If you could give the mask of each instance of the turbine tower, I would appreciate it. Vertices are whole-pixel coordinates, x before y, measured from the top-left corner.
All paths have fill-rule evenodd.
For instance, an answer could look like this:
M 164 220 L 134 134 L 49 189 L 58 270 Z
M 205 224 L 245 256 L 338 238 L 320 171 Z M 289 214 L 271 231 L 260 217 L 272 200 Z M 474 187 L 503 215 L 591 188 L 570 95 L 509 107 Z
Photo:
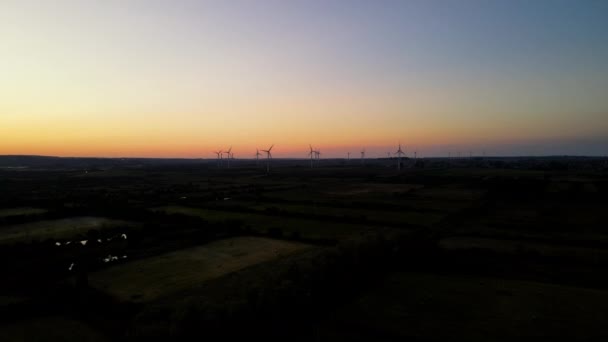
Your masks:
M 361 163 L 364 164 L 365 156 L 365 149 L 363 148 L 360 153 L 361 153 Z
M 401 148 L 401 144 L 399 142 L 399 147 L 397 151 L 395 153 L 397 154 L 398 158 L 397 167 L 398 165 L 398 170 L 401 170 L 401 156 L 405 154 L 402 150 Z
M 256 168 L 259 164 L 259 156 L 262 155 L 259 151 L 259 149 L 256 149 L 256 155 L 255 153 L 256 159 Z
M 262 152 L 265 152 L 267 156 L 267 173 L 269 173 L 270 167 L 270 161 L 272 158 L 272 156 L 271 151 L 274 146 L 274 144 L 272 144 L 268 150 L 262 150 Z
M 223 152 L 220 150 L 221 151 L 217 151 L 213 152 L 217 155 L 217 167 L 220 168 L 221 166 L 221 161 Z
M 313 159 L 315 152 L 310 144 L 309 143 L 310 153 L 309 151 L 310 161 L 310 167 L 313 168 L 313 160 L 315 159 Z
M 227 150 L 229 151 L 223 152 L 223 153 L 227 154 L 227 158 L 228 162 L 227 163 L 227 167 L 230 168 L 230 160 L 232 155 L 231 152 L 232 146 Z

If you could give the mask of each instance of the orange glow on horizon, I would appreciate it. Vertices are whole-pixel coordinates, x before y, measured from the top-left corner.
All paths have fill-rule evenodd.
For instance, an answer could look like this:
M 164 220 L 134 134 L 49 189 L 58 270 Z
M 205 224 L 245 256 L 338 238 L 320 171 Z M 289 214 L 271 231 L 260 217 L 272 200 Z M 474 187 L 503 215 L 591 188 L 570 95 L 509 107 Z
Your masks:
M 491 145 L 608 136 L 608 116 L 606 60 L 598 43 L 606 35 L 592 30 L 600 22 L 580 21 L 579 50 L 536 21 L 506 30 L 504 25 L 492 28 L 493 21 L 471 22 L 464 12 L 451 14 L 457 24 L 446 31 L 443 20 L 437 20 L 434 4 L 420 4 L 422 12 L 403 10 L 399 2 L 345 6 L 337 14 L 313 1 L 296 6 L 288 2 L 197 2 L 179 7 L 162 3 L 142 6 L 136 2 L 40 2 L 9 1 L 0 5 L 2 43 L 0 49 L 0 154 L 24 154 L 68 156 L 213 158 L 212 151 L 234 146 L 236 158 L 252 156 L 256 149 L 276 144 L 275 157 L 305 157 L 309 143 L 325 152 L 325 157 L 338 156 L 366 147 L 381 156 L 400 142 L 405 146 L 437 151 L 456 146 L 480 150 Z M 547 50 L 528 48 L 543 45 L 522 40 L 544 36 Z M 494 34 L 510 36 L 514 46 L 502 45 Z M 362 13 L 376 25 L 362 25 Z M 500 22 L 504 12 L 487 13 Z M 359 5 L 374 9 L 359 12 Z M 295 30 L 285 30 L 286 24 L 293 25 Z M 595 151 L 602 151 L 604 145 L 596 145 Z

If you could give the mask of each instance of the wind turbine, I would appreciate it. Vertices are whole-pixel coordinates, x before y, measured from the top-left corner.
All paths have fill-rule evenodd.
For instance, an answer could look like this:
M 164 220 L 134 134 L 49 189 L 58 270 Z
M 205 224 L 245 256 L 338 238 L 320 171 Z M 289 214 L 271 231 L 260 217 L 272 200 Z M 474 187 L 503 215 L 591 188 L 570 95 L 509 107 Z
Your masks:
M 228 159 L 227 165 L 229 169 L 230 167 L 231 151 L 232 147 L 232 145 L 228 150 L 228 151 L 222 153 L 228 154 L 227 155 L 227 161 Z
M 365 154 L 365 149 L 363 148 L 360 153 L 361 153 L 361 163 L 364 164 Z
M 274 144 L 272 144 L 268 150 L 262 150 L 263 153 L 264 151 L 267 155 L 267 173 L 269 173 L 270 167 L 270 161 L 272 158 L 272 156 L 271 151 L 274 146 Z
M 221 166 L 221 161 L 223 152 L 220 150 L 221 151 L 217 151 L 213 152 L 217 155 L 217 167 L 220 168 Z
M 402 150 L 401 148 L 401 144 L 399 142 L 399 147 L 395 154 L 397 154 L 398 158 L 398 170 L 401 170 L 401 156 L 405 154 Z
M 350 161 L 350 154 L 352 153 L 348 152 L 347 153 L 347 163 L 351 162 Z
M 313 167 L 313 159 L 315 152 L 310 144 L 309 143 L 310 153 L 309 151 L 310 161 L 310 165 L 312 169 Z
M 259 164 L 259 156 L 262 155 L 259 151 L 259 149 L 256 149 L 256 166 L 260 165 Z

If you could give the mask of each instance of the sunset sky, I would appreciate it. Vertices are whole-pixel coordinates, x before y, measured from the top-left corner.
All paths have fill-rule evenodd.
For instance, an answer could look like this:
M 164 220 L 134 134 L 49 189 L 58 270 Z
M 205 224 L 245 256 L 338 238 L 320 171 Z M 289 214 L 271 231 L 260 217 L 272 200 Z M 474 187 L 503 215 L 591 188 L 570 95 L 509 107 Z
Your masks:
M 555 154 L 608 155 L 608 1 L 428 0 L 415 1 L 351 0 L 136 1 L 122 0 L 93 1 L 1 0 L 0 5 L 0 154 L 26 154 L 68 156 L 213 158 L 212 151 L 233 146 L 236 158 L 252 157 L 257 147 L 265 148 L 274 143 L 277 157 L 305 157 L 309 143 L 321 149 L 326 157 L 341 157 L 366 147 L 369 156 L 384 156 L 401 142 L 409 155 L 416 149 L 422 156 L 441 156 L 450 153 L 501 155 L 534 155 Z

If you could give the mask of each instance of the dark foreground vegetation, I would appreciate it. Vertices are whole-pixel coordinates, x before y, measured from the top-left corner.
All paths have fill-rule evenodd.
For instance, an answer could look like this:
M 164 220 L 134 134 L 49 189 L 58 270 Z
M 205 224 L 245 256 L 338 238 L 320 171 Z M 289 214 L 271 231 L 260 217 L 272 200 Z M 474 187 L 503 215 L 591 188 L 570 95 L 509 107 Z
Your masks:
M 311 169 L 307 161 L 277 160 L 267 175 L 263 164 L 237 159 L 227 168 L 206 160 L 68 159 L 37 157 L 0 157 L 0 341 L 25 341 L 229 340 L 239 338 L 285 341 L 436 341 L 451 340 L 488 341 L 548 337 L 554 340 L 601 340 L 608 337 L 608 209 L 608 171 L 605 158 L 481 158 L 404 160 L 402 171 L 397 171 L 394 159 L 358 161 L 322 160 Z

